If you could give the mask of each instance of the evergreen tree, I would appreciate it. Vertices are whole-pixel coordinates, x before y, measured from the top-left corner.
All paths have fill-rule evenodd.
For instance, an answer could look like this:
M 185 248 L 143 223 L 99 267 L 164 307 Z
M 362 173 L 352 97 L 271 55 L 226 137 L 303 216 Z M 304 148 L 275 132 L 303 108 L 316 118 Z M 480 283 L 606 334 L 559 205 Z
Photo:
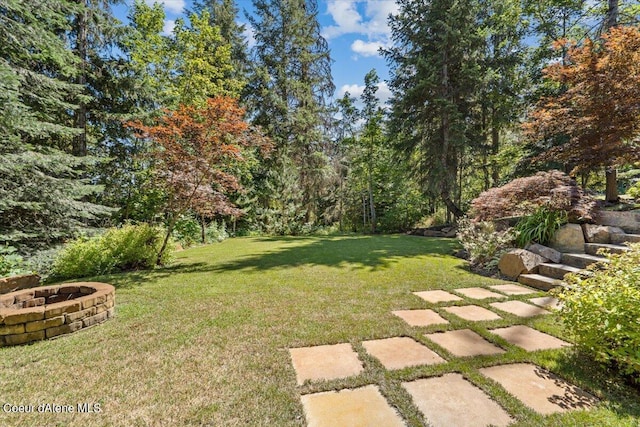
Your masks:
M 391 16 L 390 23 L 394 46 L 383 52 L 391 66 L 392 109 L 390 134 L 395 135 L 398 147 L 413 164 L 412 170 L 419 176 L 427 194 L 437 195 L 451 213 L 458 217 L 463 212 L 454 200 L 454 194 L 459 162 L 466 150 L 478 143 L 479 137 L 473 125 L 473 112 L 478 96 L 477 90 L 482 86 L 479 62 L 483 39 L 478 30 L 478 4 L 472 0 L 451 2 L 442 0 L 399 0 L 399 15 Z
M 251 95 L 248 99 L 255 123 L 263 127 L 276 145 L 276 151 L 273 157 L 275 162 L 280 157 L 290 157 L 298 172 L 298 185 L 302 192 L 299 204 L 305 215 L 305 222 L 314 223 L 321 214 L 323 192 L 328 160 L 324 149 L 326 145 L 324 127 L 328 122 L 328 108 L 327 99 L 333 92 L 334 88 L 331 77 L 328 45 L 320 34 L 320 27 L 317 20 L 317 5 L 315 0 L 254 0 L 256 16 L 248 17 L 254 29 L 256 44 L 253 51 L 254 63 L 248 91 Z
M 73 83 L 79 72 L 78 58 L 67 48 L 63 37 L 69 30 L 68 16 L 74 16 L 81 9 L 72 2 L 59 0 L 35 4 L 14 0 L 1 0 L 0 8 L 0 92 L 4 102 L 0 104 L 0 154 L 3 160 L 0 166 L 0 241 L 18 246 L 24 250 L 53 244 L 90 224 L 108 211 L 104 207 L 81 201 L 99 189 L 82 178 L 83 170 L 93 160 L 74 157 L 66 152 L 82 130 L 74 127 L 72 113 L 77 109 L 83 87 Z

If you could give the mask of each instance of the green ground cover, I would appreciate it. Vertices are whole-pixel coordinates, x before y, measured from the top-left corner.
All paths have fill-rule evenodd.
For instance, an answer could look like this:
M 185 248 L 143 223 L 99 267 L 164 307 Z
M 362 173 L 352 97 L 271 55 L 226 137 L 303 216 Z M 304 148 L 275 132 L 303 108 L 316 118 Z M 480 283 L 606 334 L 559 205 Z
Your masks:
M 376 383 L 387 399 L 411 425 L 424 425 L 424 420 L 400 383 L 455 370 L 486 391 L 524 426 L 636 426 L 640 425 L 640 394 L 571 349 L 527 353 L 486 332 L 486 328 L 522 323 L 572 342 L 556 316 L 522 319 L 501 313 L 504 319 L 480 324 L 464 321 L 430 304 L 411 294 L 415 291 L 493 285 L 502 282 L 467 272 L 464 261 L 451 257 L 456 241 L 408 236 L 349 236 L 335 237 L 240 238 L 179 252 L 175 265 L 150 272 L 137 272 L 92 278 L 116 285 L 116 318 L 103 324 L 62 338 L 19 347 L 0 348 L 0 402 L 18 405 L 100 403 L 99 414 L 5 413 L 0 406 L 0 425 L 147 426 L 207 425 L 212 426 L 284 426 L 305 424 L 300 394 Z M 603 402 L 592 410 L 541 417 L 476 371 L 479 367 L 522 361 L 535 363 L 598 396 Z M 288 348 L 351 342 L 366 366 L 362 375 L 346 379 L 297 386 Z M 407 335 L 439 352 L 449 361 L 445 364 L 388 371 L 364 351 L 361 341 Z M 423 337 L 424 333 L 464 328 L 473 330 L 508 350 L 505 354 L 462 359 L 453 357 Z M 422 328 L 411 327 L 390 313 L 394 309 L 433 308 L 452 323 Z M 473 300 L 474 304 L 489 307 L 487 303 Z M 536 294 L 512 298 L 524 300 Z

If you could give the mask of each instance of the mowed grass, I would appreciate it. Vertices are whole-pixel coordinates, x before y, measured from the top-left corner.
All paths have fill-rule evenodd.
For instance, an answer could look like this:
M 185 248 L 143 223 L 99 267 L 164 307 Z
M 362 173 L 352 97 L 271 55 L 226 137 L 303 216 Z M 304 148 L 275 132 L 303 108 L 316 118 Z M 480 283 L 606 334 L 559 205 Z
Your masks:
M 5 413 L 0 406 L 0 426 L 178 426 L 292 426 L 305 424 L 300 394 L 374 384 L 412 427 L 427 423 L 400 384 L 405 381 L 456 371 L 487 392 L 515 418 L 517 426 L 640 426 L 640 394 L 571 349 L 527 353 L 486 332 L 486 329 L 515 323 L 529 325 L 570 341 L 556 316 L 522 319 L 502 313 L 503 320 L 476 323 L 466 322 L 440 309 L 447 304 L 431 305 L 410 293 L 414 291 L 493 285 L 503 282 L 468 273 L 464 262 L 451 256 L 456 241 L 408 236 L 351 236 L 341 237 L 242 238 L 180 252 L 174 265 L 163 269 L 93 278 L 116 285 L 116 318 L 103 324 L 65 337 L 21 347 L 0 348 L 0 404 L 22 405 L 57 404 L 100 403 L 100 413 Z M 539 364 L 602 399 L 595 409 L 543 417 L 536 414 L 476 370 L 481 367 L 521 361 Z M 358 377 L 297 386 L 288 348 L 350 342 L 366 367 Z M 365 352 L 361 341 L 406 335 L 429 346 L 449 361 L 445 364 L 388 371 Z M 509 351 L 503 355 L 458 359 L 423 337 L 424 333 L 469 327 Z M 390 313 L 394 309 L 433 308 L 452 323 L 428 328 L 411 327 Z M 473 303 L 486 307 L 493 300 L 477 301 L 466 300 L 455 305 Z M 536 294 L 514 298 L 524 300 Z

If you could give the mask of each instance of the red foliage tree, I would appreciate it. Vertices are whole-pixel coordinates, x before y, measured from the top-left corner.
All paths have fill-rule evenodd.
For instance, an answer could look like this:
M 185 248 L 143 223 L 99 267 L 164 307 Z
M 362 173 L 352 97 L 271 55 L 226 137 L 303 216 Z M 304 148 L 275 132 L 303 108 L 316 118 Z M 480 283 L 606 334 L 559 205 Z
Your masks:
M 246 152 L 252 148 L 258 148 L 265 153 L 270 150 L 270 143 L 260 132 L 244 121 L 245 110 L 237 104 L 235 99 L 228 97 L 208 98 L 206 106 L 179 105 L 176 110 L 166 110 L 153 125 L 147 126 L 138 121 L 127 124 L 138 131 L 138 136 L 152 140 L 156 145 L 151 155 L 158 184 L 164 189 L 167 197 L 165 212 L 168 219 L 167 233 L 158 256 L 159 261 L 167 245 L 170 236 L 180 215 L 191 209 L 203 215 L 219 214 L 240 216 L 241 212 L 230 202 L 226 194 L 241 190 L 241 185 L 235 173 L 238 166 L 247 161 Z
M 582 46 L 571 45 L 566 63 L 555 63 L 545 69 L 546 76 L 568 89 L 559 95 L 542 99 L 524 127 L 528 137 L 534 140 L 543 140 L 553 136 L 564 135 L 570 139 L 567 143 L 552 148 L 540 156 L 541 160 L 558 160 L 577 165 L 576 171 L 587 170 L 600 166 L 615 166 L 640 159 L 640 144 L 637 138 L 640 133 L 640 30 L 636 27 L 614 27 L 598 41 L 586 40 Z M 615 176 L 607 181 L 607 200 L 616 199 Z

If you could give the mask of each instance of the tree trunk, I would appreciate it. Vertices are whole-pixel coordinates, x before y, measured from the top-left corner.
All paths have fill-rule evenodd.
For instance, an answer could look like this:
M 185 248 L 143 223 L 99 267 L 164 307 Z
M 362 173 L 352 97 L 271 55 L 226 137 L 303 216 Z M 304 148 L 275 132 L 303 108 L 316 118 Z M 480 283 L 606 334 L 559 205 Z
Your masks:
M 618 8 L 619 0 L 608 0 L 608 9 L 606 17 L 605 26 L 605 31 L 618 25 L 619 7 Z
M 83 5 L 83 9 L 79 14 L 77 18 L 77 33 L 76 48 L 77 54 L 80 59 L 80 71 L 76 82 L 84 88 L 86 85 L 86 69 L 88 44 L 87 35 L 87 8 L 84 0 L 79 0 L 79 3 Z M 74 137 L 72 151 L 75 156 L 87 156 L 87 107 L 84 101 L 80 100 L 74 119 L 75 127 L 83 130 L 80 134 Z
M 201 243 L 204 244 L 206 243 L 206 227 L 204 215 L 201 215 L 200 219 L 201 229 Z
M 606 167 L 606 192 L 605 201 L 614 203 L 618 201 L 619 197 L 618 198 L 617 183 L 617 171 L 615 167 Z
M 163 241 L 163 243 L 158 253 L 156 261 L 156 265 L 160 266 L 163 254 L 166 249 L 167 248 L 170 237 L 173 230 L 177 221 L 178 215 L 174 215 L 171 220 L 167 228 L 167 231 Z
M 371 165 L 369 165 L 368 189 L 369 197 L 370 210 L 371 228 L 371 232 L 374 233 L 376 232 L 376 215 L 374 202 L 373 189 L 373 180 L 372 176 Z

